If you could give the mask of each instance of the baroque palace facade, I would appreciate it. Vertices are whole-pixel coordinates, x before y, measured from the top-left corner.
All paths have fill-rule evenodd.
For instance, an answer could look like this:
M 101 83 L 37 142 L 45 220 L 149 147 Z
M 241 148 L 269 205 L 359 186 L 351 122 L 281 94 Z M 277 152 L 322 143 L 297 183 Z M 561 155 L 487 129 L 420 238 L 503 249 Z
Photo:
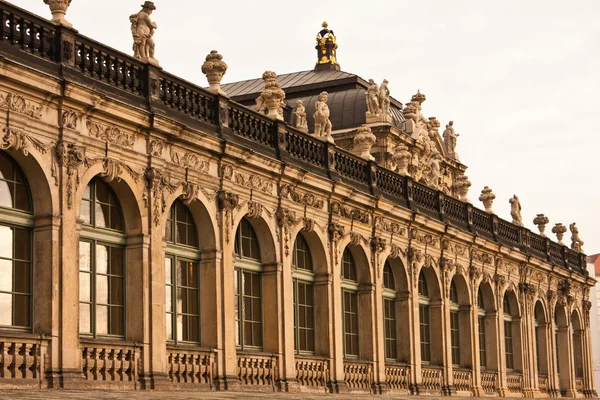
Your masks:
M 406 106 L 389 96 L 386 81 L 380 86 L 339 70 L 336 38 L 326 25 L 317 37 L 318 62 L 315 70 L 279 76 L 267 71 L 261 79 L 219 86 L 227 66 L 217 52 L 210 52 L 203 67 L 211 87 L 206 90 L 163 71 L 153 58 L 152 2 L 131 17 L 136 57 L 131 57 L 79 34 L 63 18 L 70 1 L 50 0 L 54 18 L 51 22 L 5 2 L 0 2 L 0 108 L 3 134 L 0 143 L 0 291 L 0 389 L 20 387 L 63 388 L 303 391 L 544 397 L 595 397 L 589 325 L 589 292 L 595 281 L 588 276 L 575 225 L 572 249 L 544 236 L 545 218 L 539 217 L 540 235 L 522 227 L 518 197 L 513 198 L 513 222 L 505 221 L 491 211 L 492 193 L 487 187 L 482 195 L 487 211 L 474 207 L 467 198 L 469 183 L 455 150 L 456 136 L 451 122 L 441 139 L 438 120 L 422 116 L 423 94 L 417 93 Z M 566 227 L 558 224 L 554 229 L 561 240 Z

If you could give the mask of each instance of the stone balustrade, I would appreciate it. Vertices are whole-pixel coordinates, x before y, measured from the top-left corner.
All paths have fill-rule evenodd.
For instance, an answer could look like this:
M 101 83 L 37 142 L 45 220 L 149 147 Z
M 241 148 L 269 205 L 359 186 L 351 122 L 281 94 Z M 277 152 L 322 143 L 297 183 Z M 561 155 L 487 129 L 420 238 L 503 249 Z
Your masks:
M 274 355 L 264 355 L 252 353 L 238 353 L 237 356 L 238 377 L 243 385 L 254 386 L 271 386 L 273 389 L 278 379 L 278 358 Z
M 325 389 L 330 381 L 330 361 L 325 358 L 319 358 L 304 356 L 296 356 L 296 378 L 299 384 L 306 387 L 319 389 L 320 388 Z
M 107 384 L 116 385 L 124 388 L 135 389 L 138 383 L 142 349 L 134 344 L 123 343 L 107 341 L 101 342 L 97 340 L 94 341 L 82 339 L 80 346 L 82 361 L 82 372 L 84 377 L 87 381 L 94 382 L 98 384 Z
M 174 385 L 178 387 L 184 387 L 188 386 L 197 389 L 203 386 L 207 389 L 213 389 L 213 380 L 216 370 L 216 366 L 215 359 L 216 355 L 214 351 L 205 351 L 193 349 L 186 349 L 173 346 L 167 347 L 168 355 L 167 359 L 169 372 L 169 378 Z
M 521 373 L 507 373 L 507 379 L 506 377 L 507 384 L 507 388 L 510 393 L 522 393 L 523 377 Z
M 441 367 L 423 366 L 421 370 L 421 377 L 423 390 L 430 393 L 441 393 L 442 388 L 443 384 L 443 372 Z
M 0 337 L 0 381 L 10 388 L 11 382 L 25 384 L 37 387 L 39 386 L 43 377 L 49 341 L 44 338 L 18 338 Z
M 480 374 L 481 378 L 481 384 L 484 392 L 489 394 L 496 393 L 498 389 L 498 376 L 497 372 L 493 371 L 488 372 L 483 370 Z
M 406 365 L 402 365 L 386 364 L 385 368 L 386 382 L 387 387 L 389 391 L 396 392 L 408 392 L 410 387 L 410 367 Z
M 453 378 L 453 382 L 455 390 L 461 392 L 470 392 L 472 387 L 472 370 L 455 368 L 452 370 Z
M 374 380 L 373 375 L 373 366 L 372 362 L 364 361 L 352 361 L 344 360 L 344 370 L 345 382 L 350 390 L 366 390 L 370 391 Z
M 547 375 L 539 374 L 538 377 L 538 387 L 541 393 L 548 394 L 549 392 L 549 379 Z

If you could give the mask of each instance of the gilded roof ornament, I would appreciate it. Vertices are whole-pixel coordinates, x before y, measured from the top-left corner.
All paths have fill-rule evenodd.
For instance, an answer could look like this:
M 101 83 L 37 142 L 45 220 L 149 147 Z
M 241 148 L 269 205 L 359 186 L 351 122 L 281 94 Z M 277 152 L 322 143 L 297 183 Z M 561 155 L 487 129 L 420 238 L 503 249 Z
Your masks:
M 319 31 L 316 37 L 316 49 L 318 53 L 318 56 L 315 70 L 340 70 L 339 65 L 337 62 L 336 51 L 338 46 L 334 32 L 328 28 L 327 22 L 322 22 L 322 31 Z

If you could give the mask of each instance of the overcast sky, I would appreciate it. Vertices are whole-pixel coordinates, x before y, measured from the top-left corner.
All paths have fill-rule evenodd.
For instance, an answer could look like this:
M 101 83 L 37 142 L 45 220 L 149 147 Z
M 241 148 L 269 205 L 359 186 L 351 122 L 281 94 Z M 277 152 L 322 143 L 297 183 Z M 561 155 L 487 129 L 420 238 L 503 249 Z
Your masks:
M 156 57 L 164 69 L 202 86 L 207 85 L 201 66 L 208 51 L 216 48 L 230 66 L 223 83 L 260 77 L 265 70 L 287 73 L 312 69 L 316 60 L 315 37 L 325 19 L 338 38 L 338 60 L 343 70 L 379 82 L 388 78 L 392 96 L 405 104 L 418 89 L 428 97 L 422 109 L 427 117 L 436 116 L 443 126 L 452 119 L 459 136 L 457 150 L 472 182 L 470 199 L 477 207 L 484 208 L 478 200 L 482 187 L 489 185 L 497 196 L 493 209 L 500 216 L 511 221 L 509 199 L 515 193 L 521 198 L 525 225 L 538 232 L 532 221 L 537 213 L 545 213 L 551 220 L 547 233 L 556 222 L 577 222 L 587 255 L 600 252 L 600 188 L 597 183 L 600 116 L 600 0 L 509 0 L 483 1 L 383 0 L 357 1 L 352 0 L 302 1 L 249 0 L 240 1 L 156 0 L 157 11 L 151 16 L 158 25 L 156 35 Z M 66 17 L 80 33 L 130 54 L 132 41 L 128 16 L 140 10 L 141 0 L 73 0 Z M 42 0 L 8 0 L 49 19 L 51 13 Z M 570 231 L 564 241 L 570 244 Z

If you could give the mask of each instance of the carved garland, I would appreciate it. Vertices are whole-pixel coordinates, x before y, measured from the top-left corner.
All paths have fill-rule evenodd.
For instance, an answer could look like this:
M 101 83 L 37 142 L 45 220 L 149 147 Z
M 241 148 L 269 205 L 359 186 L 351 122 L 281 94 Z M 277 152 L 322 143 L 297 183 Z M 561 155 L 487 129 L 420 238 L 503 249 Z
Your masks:
M 199 172 L 206 175 L 209 171 L 210 164 L 209 161 L 201 159 L 198 155 L 189 152 L 185 153 L 179 152 L 171 148 L 171 159 L 173 163 L 182 167 L 191 169 Z
M 290 199 L 296 203 L 304 205 L 304 206 L 314 208 L 319 210 L 323 208 L 324 204 L 324 200 L 315 196 L 314 194 L 310 193 L 302 194 L 296 190 L 297 189 L 286 184 L 281 186 L 280 191 L 280 197 Z
M 29 144 L 34 145 L 32 146 L 44 155 L 52 145 L 45 145 L 40 141 L 32 137 L 26 133 L 20 130 L 8 127 L 2 128 L 3 135 L 0 141 L 0 149 L 5 150 L 13 150 L 22 152 L 25 156 L 29 156 Z
M 224 212 L 225 219 L 224 224 L 225 235 L 226 243 L 229 243 L 230 239 L 230 226 L 232 229 L 233 222 L 232 217 L 232 213 L 234 209 L 239 208 L 240 201 L 238 195 L 233 193 L 221 190 L 217 194 L 217 198 L 219 210 Z M 219 223 L 224 222 L 219 217 L 218 221 Z
M 165 191 L 172 193 L 174 192 L 177 186 L 170 184 L 170 177 L 165 175 L 155 168 L 149 168 L 145 174 L 147 188 L 151 191 L 152 197 L 152 207 L 153 221 L 155 226 L 159 226 L 162 214 L 164 213 L 166 208 Z
M 41 119 L 42 116 L 43 106 L 27 100 L 21 95 L 9 93 L 5 95 L 0 94 L 0 108 L 6 109 L 17 113 L 22 114 L 37 120 Z
M 128 133 L 115 126 L 105 125 L 98 123 L 88 119 L 86 125 L 90 135 L 106 142 L 129 148 L 133 148 L 137 135 L 134 133 Z

